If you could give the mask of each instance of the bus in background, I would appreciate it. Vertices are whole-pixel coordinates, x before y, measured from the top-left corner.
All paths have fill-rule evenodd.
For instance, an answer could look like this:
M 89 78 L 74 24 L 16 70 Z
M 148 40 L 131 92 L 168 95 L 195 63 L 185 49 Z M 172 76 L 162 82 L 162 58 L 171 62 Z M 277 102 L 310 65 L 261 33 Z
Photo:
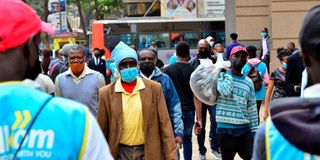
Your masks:
M 207 18 L 195 19 L 169 19 L 161 18 L 157 19 L 153 18 L 122 18 L 124 19 L 112 20 L 101 20 L 92 22 L 92 48 L 102 48 L 106 50 L 105 58 L 110 59 L 110 53 L 118 42 L 122 41 L 129 45 L 135 46 L 137 50 L 139 50 L 150 47 L 152 42 L 156 43 L 158 54 L 158 58 L 162 60 L 166 65 L 175 51 L 175 47 L 179 41 L 186 41 L 189 45 L 191 49 L 191 55 L 192 57 L 196 56 L 197 50 L 197 43 L 200 39 L 204 39 L 208 36 L 212 36 L 215 40 L 221 42 L 224 46 L 225 42 L 225 23 L 224 19 L 219 20 Z

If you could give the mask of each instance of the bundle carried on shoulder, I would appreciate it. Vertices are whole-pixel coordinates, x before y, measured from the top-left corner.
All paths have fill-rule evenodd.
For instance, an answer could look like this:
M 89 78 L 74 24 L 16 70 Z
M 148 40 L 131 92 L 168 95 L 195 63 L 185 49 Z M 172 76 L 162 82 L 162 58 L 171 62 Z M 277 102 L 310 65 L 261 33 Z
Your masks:
M 211 60 L 203 59 L 205 60 L 200 60 L 200 64 L 195 71 L 191 74 L 190 81 L 190 87 L 194 94 L 199 100 L 208 105 L 213 105 L 216 103 L 218 95 L 217 87 L 217 83 L 219 76 L 220 73 L 222 69 L 227 68 L 231 65 L 229 61 L 220 61 L 215 64 L 213 64 Z

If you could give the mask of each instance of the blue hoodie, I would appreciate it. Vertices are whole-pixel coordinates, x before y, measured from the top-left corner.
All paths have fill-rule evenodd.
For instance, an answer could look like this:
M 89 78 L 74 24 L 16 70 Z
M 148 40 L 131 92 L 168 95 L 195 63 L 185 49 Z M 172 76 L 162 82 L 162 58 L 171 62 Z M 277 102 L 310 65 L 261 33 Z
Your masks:
M 174 135 L 182 137 L 183 135 L 184 126 L 183 124 L 182 117 L 182 113 L 180 101 L 177 93 L 173 83 L 169 76 L 164 73 L 158 68 L 156 67 L 154 71 L 154 74 L 151 80 L 155 81 L 161 84 L 161 85 L 166 102 L 166 103 L 171 121 L 173 127 Z

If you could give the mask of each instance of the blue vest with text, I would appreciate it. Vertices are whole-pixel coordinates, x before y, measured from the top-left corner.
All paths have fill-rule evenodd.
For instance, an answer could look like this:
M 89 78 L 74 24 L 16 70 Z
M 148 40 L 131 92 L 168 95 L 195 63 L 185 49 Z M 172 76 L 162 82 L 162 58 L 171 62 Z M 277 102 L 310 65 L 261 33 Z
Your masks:
M 294 146 L 283 137 L 273 123 L 271 119 L 266 120 L 266 130 L 265 128 L 266 134 L 265 133 L 266 139 L 266 150 L 267 160 L 318 160 L 320 157 L 318 156 L 312 155 L 301 150 Z
M 87 133 L 88 123 L 88 118 L 89 110 L 83 105 L 73 101 L 62 98 L 53 98 L 49 95 L 35 89 L 20 82 L 6 82 L 4 83 L 0 83 L 0 159 L 11 159 L 17 150 L 32 120 L 40 108 L 44 105 L 43 109 L 38 116 L 27 135 L 18 154 L 17 159 L 80 159 L 84 151 Z

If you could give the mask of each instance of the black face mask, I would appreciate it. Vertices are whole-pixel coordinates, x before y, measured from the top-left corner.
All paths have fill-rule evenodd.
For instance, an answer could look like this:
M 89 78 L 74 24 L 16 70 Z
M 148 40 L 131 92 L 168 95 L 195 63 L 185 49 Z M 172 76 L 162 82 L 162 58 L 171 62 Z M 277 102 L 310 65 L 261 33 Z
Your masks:
M 241 59 L 233 58 L 231 59 L 232 61 L 232 66 L 235 70 L 240 71 L 241 71 L 244 66 L 247 62 L 247 60 L 245 59 Z
M 211 56 L 209 55 L 211 55 L 209 50 L 201 50 L 203 51 L 199 51 L 199 57 L 203 58 L 207 58 Z
M 100 56 L 100 54 L 94 54 L 96 58 L 99 58 Z
M 140 69 L 142 72 L 143 73 L 148 74 L 148 75 L 152 74 L 152 73 L 155 68 L 155 64 L 152 62 L 141 62 L 140 65 Z

